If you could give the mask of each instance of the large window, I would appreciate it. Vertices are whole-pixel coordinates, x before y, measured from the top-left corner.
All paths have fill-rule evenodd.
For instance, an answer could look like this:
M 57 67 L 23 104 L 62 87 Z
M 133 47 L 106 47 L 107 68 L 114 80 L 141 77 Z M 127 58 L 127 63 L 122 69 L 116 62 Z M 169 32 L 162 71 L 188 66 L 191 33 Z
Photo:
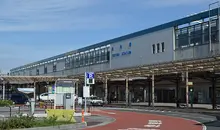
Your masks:
M 44 69 L 44 74 L 47 74 L 47 66 L 45 66 Z
M 36 69 L 36 75 L 39 75 L 39 69 Z
M 178 29 L 177 28 L 175 32 L 176 34 L 176 48 L 182 48 L 186 47 L 195 46 L 203 44 L 208 44 L 209 42 L 209 37 L 210 33 L 209 29 L 209 22 L 203 22 L 205 23 L 201 23 L 194 25 Z M 219 27 L 218 23 L 218 19 L 215 19 L 211 21 L 211 42 L 214 43 L 218 43 L 219 39 L 218 35 L 219 33 L 218 27 Z
M 70 57 L 67 57 L 65 60 L 65 67 L 66 69 L 70 68 Z
M 53 72 L 56 72 L 57 70 L 57 66 L 56 62 L 54 62 L 53 67 Z
M 108 61 L 110 56 L 110 52 L 109 48 L 99 48 L 99 49 L 87 51 L 79 54 L 80 53 L 74 54 L 74 55 L 70 57 L 70 56 L 65 59 L 65 68 L 67 69 L 71 68 L 75 68 L 83 66 L 91 65 L 93 64 L 100 63 Z

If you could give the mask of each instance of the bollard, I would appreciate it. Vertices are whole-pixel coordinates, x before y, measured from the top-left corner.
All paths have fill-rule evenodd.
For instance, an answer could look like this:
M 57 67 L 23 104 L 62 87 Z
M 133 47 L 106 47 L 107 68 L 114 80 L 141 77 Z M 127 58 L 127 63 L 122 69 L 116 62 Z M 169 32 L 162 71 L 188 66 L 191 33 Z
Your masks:
M 82 123 L 86 122 L 84 120 L 84 110 L 82 108 Z

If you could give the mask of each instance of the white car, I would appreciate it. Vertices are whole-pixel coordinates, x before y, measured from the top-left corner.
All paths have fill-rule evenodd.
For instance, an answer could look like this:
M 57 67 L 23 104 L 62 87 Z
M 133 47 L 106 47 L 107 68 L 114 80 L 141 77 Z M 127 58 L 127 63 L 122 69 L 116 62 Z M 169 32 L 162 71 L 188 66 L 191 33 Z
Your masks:
M 51 101 L 54 100 L 54 94 L 45 93 L 41 93 L 43 94 L 40 94 L 40 98 L 39 96 L 40 100 L 45 101 L 49 101 L 47 100 Z
M 43 93 L 39 95 L 41 96 L 39 97 L 41 101 L 53 101 L 55 97 L 55 96 L 56 95 L 47 93 Z M 74 99 L 76 100 L 78 98 L 77 95 L 74 95 Z
M 90 104 L 94 106 L 103 106 L 105 104 L 103 100 L 100 98 L 96 96 L 91 95 L 90 97 L 86 98 L 87 105 L 88 104 Z M 83 105 L 84 103 L 84 99 L 82 97 L 78 97 L 78 105 Z

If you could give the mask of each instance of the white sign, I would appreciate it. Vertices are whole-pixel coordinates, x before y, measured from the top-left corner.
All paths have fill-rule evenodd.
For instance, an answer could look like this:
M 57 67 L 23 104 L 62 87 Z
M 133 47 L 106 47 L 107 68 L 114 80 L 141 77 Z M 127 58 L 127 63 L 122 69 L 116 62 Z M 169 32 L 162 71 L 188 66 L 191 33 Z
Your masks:
M 90 87 L 88 86 L 83 86 L 83 97 L 90 97 Z

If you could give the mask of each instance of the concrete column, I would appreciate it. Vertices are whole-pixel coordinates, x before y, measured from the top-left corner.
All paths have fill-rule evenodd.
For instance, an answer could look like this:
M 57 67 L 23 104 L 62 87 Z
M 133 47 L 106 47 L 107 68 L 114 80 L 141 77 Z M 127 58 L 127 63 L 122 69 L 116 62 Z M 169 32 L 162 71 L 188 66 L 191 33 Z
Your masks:
M 154 73 L 152 76 L 152 107 L 154 107 L 155 100 L 154 93 Z
M 2 96 L 4 97 L 2 97 L 4 101 L 5 99 L 5 81 L 3 81 L 3 92 Z
M 144 102 L 148 101 L 147 100 L 147 91 L 145 86 L 144 88 Z
M 176 107 L 179 108 L 180 106 L 179 92 L 179 79 L 177 77 L 176 84 L 176 90 L 175 94 L 176 100 Z
M 75 94 L 78 96 L 79 95 L 78 92 L 79 82 L 76 82 L 75 90 Z
M 36 82 L 34 82 L 34 100 L 36 103 Z
M 189 106 L 189 94 L 188 90 L 189 92 L 188 79 L 188 67 L 186 70 L 186 76 L 185 74 L 186 82 L 186 105 L 188 109 Z
M 152 95 L 151 92 L 151 87 L 152 89 L 151 84 L 151 80 L 149 80 L 148 83 L 148 105 L 150 108 L 151 104 L 151 100 L 152 102 L 151 95 Z
M 212 109 L 216 109 L 216 77 L 212 77 Z
M 128 97 L 129 99 L 128 95 L 129 97 L 128 93 L 129 95 L 129 90 L 128 85 L 129 79 L 130 78 L 126 77 L 126 106 L 128 106 L 129 101 Z
M 104 100 L 106 104 L 108 100 L 108 87 L 107 83 L 108 85 L 108 80 L 106 76 L 105 79 L 104 85 L 105 91 L 105 95 Z

